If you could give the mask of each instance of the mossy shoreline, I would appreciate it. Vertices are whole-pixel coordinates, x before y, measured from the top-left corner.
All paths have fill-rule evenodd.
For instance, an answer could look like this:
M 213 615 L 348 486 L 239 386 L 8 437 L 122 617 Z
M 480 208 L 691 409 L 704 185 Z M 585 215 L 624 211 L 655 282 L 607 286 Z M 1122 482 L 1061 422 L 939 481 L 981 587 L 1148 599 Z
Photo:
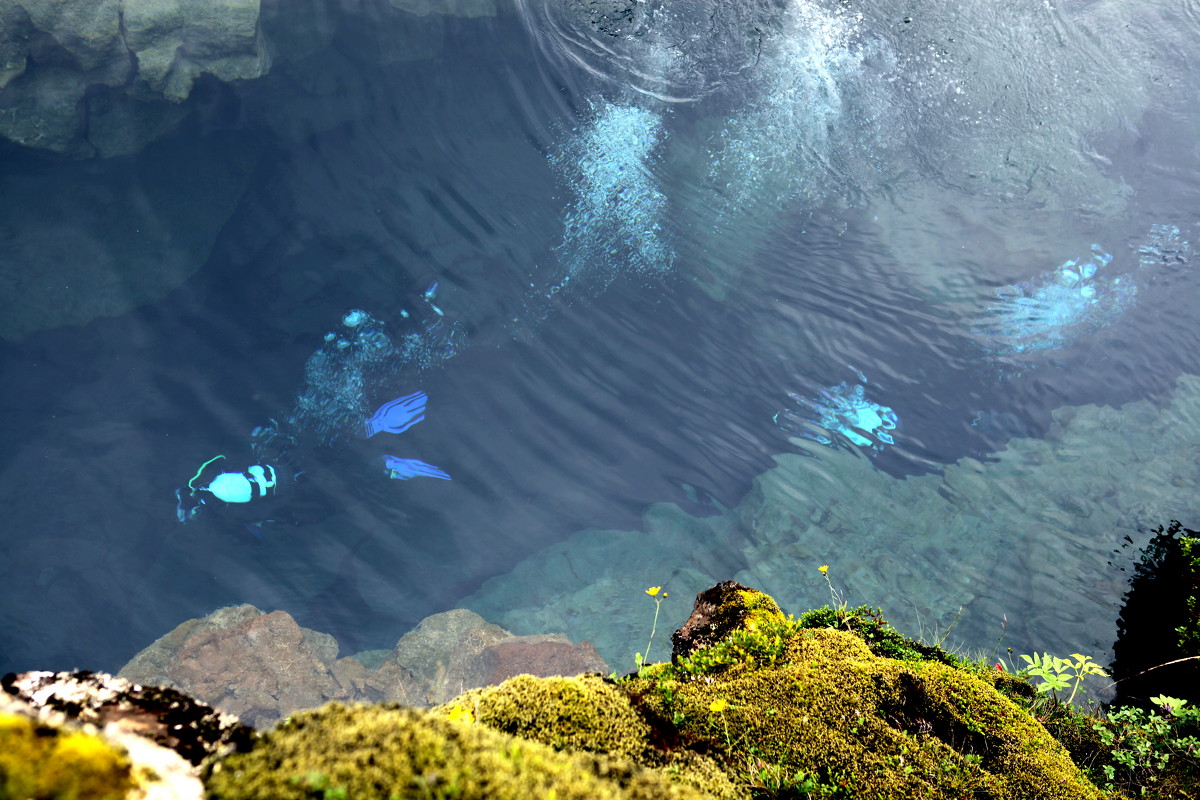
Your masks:
M 790 618 L 764 593 L 727 581 L 700 594 L 692 616 L 675 634 L 672 662 L 645 666 L 629 676 L 515 677 L 498 686 L 471 690 L 428 712 L 393 704 L 348 706 L 336 704 L 297 713 L 237 749 L 208 759 L 199 769 L 207 796 L 216 800 L 323 800 L 431 798 L 614 798 L 986 798 L 990 800 L 1085 800 L 1130 797 L 1130 785 L 1115 785 L 1099 767 L 1105 755 L 1097 720 L 1069 707 L 1048 702 L 1025 679 L 909 639 L 890 628 L 876 609 L 828 607 Z M 1190 798 L 1187 774 L 1137 788 L 1142 796 Z M 12 765 L 0 767 L 0 799 L 17 796 Z M 111 795 L 64 792 L 45 796 L 78 800 Z

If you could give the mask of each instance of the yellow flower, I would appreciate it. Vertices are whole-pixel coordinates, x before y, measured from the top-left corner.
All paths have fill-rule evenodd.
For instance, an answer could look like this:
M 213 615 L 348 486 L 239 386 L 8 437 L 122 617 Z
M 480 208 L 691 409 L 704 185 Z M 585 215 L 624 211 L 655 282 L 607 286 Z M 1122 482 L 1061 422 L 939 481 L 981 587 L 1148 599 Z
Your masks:
M 823 565 L 818 568 L 820 572 L 824 575 L 827 575 L 829 569 L 829 565 Z
M 727 700 L 719 699 L 712 702 L 709 707 L 711 712 L 716 713 L 722 713 L 728 706 Z
M 653 596 L 657 596 L 661 590 L 661 586 L 653 586 L 646 589 L 645 591 L 648 595 Z

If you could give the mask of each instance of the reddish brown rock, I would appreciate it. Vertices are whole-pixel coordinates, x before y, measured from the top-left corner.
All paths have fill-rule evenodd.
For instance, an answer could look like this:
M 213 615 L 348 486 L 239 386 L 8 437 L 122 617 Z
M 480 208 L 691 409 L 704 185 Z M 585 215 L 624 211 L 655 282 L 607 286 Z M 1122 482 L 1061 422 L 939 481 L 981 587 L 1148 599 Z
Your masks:
M 185 621 L 141 651 L 120 670 L 118 676 L 136 683 L 154 686 L 174 686 L 168 674 L 169 667 L 189 637 L 201 633 L 228 629 L 263 615 L 262 611 L 248 604 L 219 609 L 204 617 Z
M 497 684 L 517 674 L 528 673 L 540 676 L 573 675 L 591 671 L 608 672 L 608 668 L 590 643 L 574 644 L 561 635 L 516 636 L 464 608 L 428 616 L 418 627 L 401 638 L 391 656 L 367 681 L 372 700 L 390 700 L 411 705 L 430 706 L 447 702 L 466 690 Z
M 389 661 L 384 663 L 368 683 L 372 688 L 381 693 L 381 698 L 418 706 L 431 706 L 446 702 L 467 689 L 485 685 L 479 681 L 478 655 L 486 648 L 498 642 L 513 638 L 511 633 L 466 609 L 456 609 L 427 617 L 413 630 L 405 634 L 398 642 Z
M 574 644 L 561 637 L 515 637 L 509 640 L 496 643 L 483 650 L 479 657 L 481 686 L 496 685 L 519 674 L 528 674 L 540 677 L 571 676 L 589 672 L 608 673 L 608 668 L 591 643 L 585 642 Z
M 337 659 L 337 645 L 331 636 L 302 628 L 282 610 L 265 615 L 252 606 L 240 606 L 184 623 L 139 654 L 120 673 L 133 682 L 178 688 L 257 727 L 270 725 L 295 711 L 337 700 L 348 702 L 398 702 L 406 705 L 426 707 L 443 703 L 469 689 L 497 684 L 515 675 L 524 673 L 546 676 L 609 671 L 590 643 L 573 644 L 563 636 L 516 636 L 470 611 L 458 609 L 430 616 L 401 638 L 388 658 L 374 671 L 352 658 Z
M 180 642 L 179 628 L 168 635 L 166 645 L 154 654 L 140 654 L 122 670 L 121 676 L 133 681 L 175 687 L 257 727 L 272 724 L 296 709 L 315 707 L 331 700 L 349 700 L 355 695 L 334 677 L 324 659 L 336 654 L 336 643 L 327 635 L 302 629 L 286 612 L 278 611 L 245 618 L 245 614 L 232 615 L 242 621 L 227 628 L 198 623 L 186 629 L 196 631 Z M 352 670 L 340 669 L 346 681 L 353 685 Z

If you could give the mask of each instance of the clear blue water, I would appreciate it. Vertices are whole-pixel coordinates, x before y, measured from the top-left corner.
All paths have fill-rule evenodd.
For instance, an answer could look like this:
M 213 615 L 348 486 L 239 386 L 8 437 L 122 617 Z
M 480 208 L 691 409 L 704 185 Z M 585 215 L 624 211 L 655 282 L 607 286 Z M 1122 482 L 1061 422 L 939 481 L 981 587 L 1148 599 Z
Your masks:
M 6 144 L 0 155 L 0 267 L 5 337 L 0 353 L 0 668 L 116 668 L 176 624 L 234 602 L 287 610 L 305 626 L 335 634 L 345 653 L 387 647 L 426 615 L 468 603 L 515 630 L 543 618 L 496 598 L 524 594 L 542 611 L 581 587 L 612 583 L 631 608 L 546 611 L 576 638 L 597 638 L 606 618 L 642 612 L 641 590 L 674 574 L 644 573 L 639 540 L 678 541 L 680 565 L 704 550 L 711 578 L 773 573 L 768 589 L 796 604 L 826 601 L 821 563 L 851 601 L 881 605 L 902 621 L 942 628 L 962 604 L 961 644 L 990 650 L 1004 617 L 1015 649 L 1107 653 L 1124 584 L 1122 538 L 1139 542 L 1172 517 L 1196 527 L 1187 425 L 1146 440 L 1155 411 L 1172 407 L 1180 376 L 1200 374 L 1192 248 L 1200 199 L 1194 3 L 929 3 L 903 13 L 830 2 L 674 2 L 601 5 L 522 0 L 487 18 L 411 17 L 380 2 L 311 17 L 336 35 L 304 60 L 278 60 L 267 77 L 230 84 L 202 80 L 180 125 L 133 155 L 73 160 Z M 890 487 L 953 496 L 936 478 L 967 457 L 989 465 L 1053 431 L 1058 408 L 1105 405 L 1133 445 L 1078 453 L 1096 484 L 1020 530 L 978 509 L 972 543 L 931 515 L 924 530 L 888 531 Z M 266 507 L 205 508 L 181 525 L 175 494 L 207 459 L 222 453 L 240 469 L 262 459 L 250 432 L 263 425 L 288 431 L 279 465 L 293 476 Z M 789 460 L 784 494 L 808 495 L 815 527 L 779 542 L 778 523 L 735 511 L 780 456 Z M 348 366 L 335 344 L 350 309 L 366 310 L 389 336 L 389 357 Z M 361 436 L 362 421 L 379 404 L 420 389 L 430 396 L 425 420 L 401 435 Z M 637 532 L 588 541 L 608 570 L 567 574 L 538 554 L 567 552 L 584 529 Z M 383 23 L 416 29 L 423 46 L 401 60 L 372 51 L 370 31 Z M 725 537 L 642 516 L 655 503 L 675 503 L 696 520 L 730 520 Z M 1076 493 L 1080 470 L 1028 459 L 1020 479 Z M 862 507 L 858 527 L 822 528 L 827 483 Z M 389 480 L 383 454 L 435 463 L 454 480 Z M 1137 496 L 1109 514 L 1089 512 L 1108 482 Z M 681 623 L 695 587 L 680 577 L 673 612 Z M 626 642 L 618 631 L 601 651 L 614 660 Z M 335 369 L 314 369 L 310 359 L 324 347 Z M 969 575 L 969 594 L 936 591 Z

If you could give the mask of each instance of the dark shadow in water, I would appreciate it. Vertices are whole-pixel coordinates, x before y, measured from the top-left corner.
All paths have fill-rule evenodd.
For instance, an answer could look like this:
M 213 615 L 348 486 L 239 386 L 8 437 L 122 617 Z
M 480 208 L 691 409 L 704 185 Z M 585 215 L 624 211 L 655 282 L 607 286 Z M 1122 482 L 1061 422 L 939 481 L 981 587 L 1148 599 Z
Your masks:
M 1196 606 L 1200 592 L 1200 561 L 1187 558 L 1181 547 L 1180 538 L 1196 539 L 1200 534 L 1173 520 L 1167 529 L 1160 525 L 1151 540 L 1141 551 L 1141 558 L 1134 566 L 1120 614 L 1111 673 L 1116 685 L 1116 705 L 1135 705 L 1151 711 L 1150 697 L 1161 695 L 1183 699 L 1193 704 L 1200 702 L 1200 624 L 1200 610 Z M 1186 647 L 1181 643 L 1180 628 L 1188 632 Z

